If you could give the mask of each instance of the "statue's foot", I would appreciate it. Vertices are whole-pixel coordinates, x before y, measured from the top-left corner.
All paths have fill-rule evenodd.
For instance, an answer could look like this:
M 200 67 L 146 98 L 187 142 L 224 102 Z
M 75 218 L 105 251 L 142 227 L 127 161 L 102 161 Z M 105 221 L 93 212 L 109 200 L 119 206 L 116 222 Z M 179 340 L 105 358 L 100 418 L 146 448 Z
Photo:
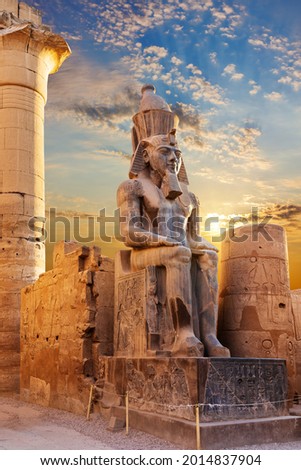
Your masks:
M 172 356 L 191 357 L 204 357 L 204 346 L 195 336 L 191 335 L 186 337 L 177 339 L 173 348 L 172 352 Z
M 221 345 L 222 346 L 217 346 L 213 348 L 211 348 L 208 352 L 208 356 L 211 357 L 231 357 L 230 350 L 227 348 Z
M 231 355 L 229 349 L 223 346 L 214 335 L 208 335 L 204 341 L 205 348 L 206 352 L 207 357 L 231 357 Z

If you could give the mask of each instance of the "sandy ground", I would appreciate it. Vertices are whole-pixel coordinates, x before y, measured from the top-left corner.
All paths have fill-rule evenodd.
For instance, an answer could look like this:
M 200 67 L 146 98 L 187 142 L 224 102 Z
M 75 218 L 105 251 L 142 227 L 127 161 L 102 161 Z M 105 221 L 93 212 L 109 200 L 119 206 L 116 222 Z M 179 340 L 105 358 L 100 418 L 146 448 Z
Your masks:
M 145 450 L 149 449 L 166 450 L 174 450 L 179 448 L 170 443 L 142 432 L 130 429 L 128 437 L 124 431 L 113 433 L 107 430 L 107 422 L 99 416 L 92 416 L 90 422 L 81 416 L 74 415 L 70 413 L 23 402 L 16 398 L 8 398 L 0 397 L 0 450 L 79 450 L 127 450 Z M 279 444 L 279 443 L 242 447 L 239 449 L 254 449 L 301 450 L 301 435 L 300 441 Z
M 48 408 L 44 408 L 40 406 L 23 402 L 16 398 L 6 398 L 0 397 L 0 450 L 30 449 L 35 450 L 95 450 L 126 449 L 130 450 L 141 449 L 177 449 L 172 444 L 147 434 L 131 429 L 126 437 L 124 430 L 116 433 L 106 430 L 108 422 L 99 416 L 92 416 L 89 422 L 82 416 L 78 416 L 64 411 Z

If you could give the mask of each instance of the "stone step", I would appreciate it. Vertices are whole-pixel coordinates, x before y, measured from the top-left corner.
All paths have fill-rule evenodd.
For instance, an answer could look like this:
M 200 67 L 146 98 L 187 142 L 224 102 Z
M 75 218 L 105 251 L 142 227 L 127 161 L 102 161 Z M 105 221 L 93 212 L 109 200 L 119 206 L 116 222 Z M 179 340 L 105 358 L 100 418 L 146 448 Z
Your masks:
M 201 449 L 235 449 L 244 446 L 257 444 L 294 441 L 301 440 L 301 416 L 282 416 L 273 418 L 264 418 L 250 419 L 204 423 L 200 423 Z M 129 409 L 129 427 L 146 432 L 179 445 L 179 449 L 196 449 L 196 430 L 195 423 L 189 421 L 138 410 Z M 111 416 L 119 420 L 125 421 L 125 407 L 114 407 Z

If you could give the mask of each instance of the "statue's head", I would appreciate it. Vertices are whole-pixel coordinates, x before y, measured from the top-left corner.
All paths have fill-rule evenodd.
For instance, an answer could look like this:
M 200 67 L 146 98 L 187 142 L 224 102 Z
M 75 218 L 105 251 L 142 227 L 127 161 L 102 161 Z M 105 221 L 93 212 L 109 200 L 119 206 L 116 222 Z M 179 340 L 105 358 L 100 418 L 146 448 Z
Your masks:
M 183 183 L 188 184 L 188 181 L 180 150 L 178 147 L 175 135 L 176 130 L 172 129 L 169 133 L 150 136 L 141 140 L 132 159 L 130 173 L 130 178 L 136 177 L 142 172 L 149 171 L 150 175 L 155 175 L 156 183 L 162 190 L 166 198 L 174 199 L 182 194 L 182 190 L 179 183 Z
M 182 162 L 181 153 L 180 149 L 178 147 L 175 136 L 175 128 L 171 132 L 166 135 L 158 135 L 147 138 L 142 141 L 143 149 L 142 155 L 145 165 L 156 171 L 163 178 L 167 172 L 178 174 L 180 170 Z
M 132 130 L 132 141 L 134 153 L 131 162 L 129 177 L 134 178 L 139 177 L 142 172 L 145 177 L 148 172 L 152 180 L 163 192 L 166 198 L 174 199 L 182 194 L 181 184 L 189 185 L 184 163 L 181 156 L 181 152 L 176 141 L 176 126 L 179 120 L 162 97 L 158 97 L 155 93 L 155 86 L 147 84 L 142 89 L 142 96 L 139 111 L 133 118 L 134 126 Z
M 188 185 L 188 180 L 183 160 L 182 159 L 181 152 L 178 146 L 176 138 L 176 130 L 174 129 L 165 134 L 154 135 L 141 140 L 132 158 L 129 176 L 133 178 L 137 177 L 139 173 L 149 167 L 159 173 L 162 178 L 168 171 L 168 173 L 176 175 L 179 181 Z

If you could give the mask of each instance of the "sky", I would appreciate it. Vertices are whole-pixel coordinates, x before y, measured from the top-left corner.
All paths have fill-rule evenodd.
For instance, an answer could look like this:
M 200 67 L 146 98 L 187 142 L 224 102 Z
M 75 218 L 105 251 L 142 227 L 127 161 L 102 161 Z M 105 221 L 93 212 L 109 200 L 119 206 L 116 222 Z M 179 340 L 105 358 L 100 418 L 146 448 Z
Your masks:
M 138 111 L 141 86 L 151 82 L 180 118 L 178 138 L 190 181 L 190 188 L 200 199 L 202 218 L 219 217 L 214 229 L 227 225 L 232 216 L 247 216 L 255 210 L 286 228 L 287 234 L 292 288 L 301 288 L 301 131 L 301 0 L 148 0 L 51 0 L 26 0 L 28 4 L 42 10 L 44 22 L 69 42 L 72 52 L 57 74 L 50 76 L 45 129 L 46 189 L 46 207 L 56 209 L 57 214 L 78 215 L 83 219 L 88 215 L 96 216 L 101 209 L 105 209 L 107 215 L 113 215 L 116 208 L 116 188 L 127 177 L 131 152 L 131 117 Z M 103 254 L 113 255 L 119 244 L 103 243 Z M 84 221 L 80 228 L 85 232 L 87 225 Z M 214 232 L 205 234 L 209 241 Z

